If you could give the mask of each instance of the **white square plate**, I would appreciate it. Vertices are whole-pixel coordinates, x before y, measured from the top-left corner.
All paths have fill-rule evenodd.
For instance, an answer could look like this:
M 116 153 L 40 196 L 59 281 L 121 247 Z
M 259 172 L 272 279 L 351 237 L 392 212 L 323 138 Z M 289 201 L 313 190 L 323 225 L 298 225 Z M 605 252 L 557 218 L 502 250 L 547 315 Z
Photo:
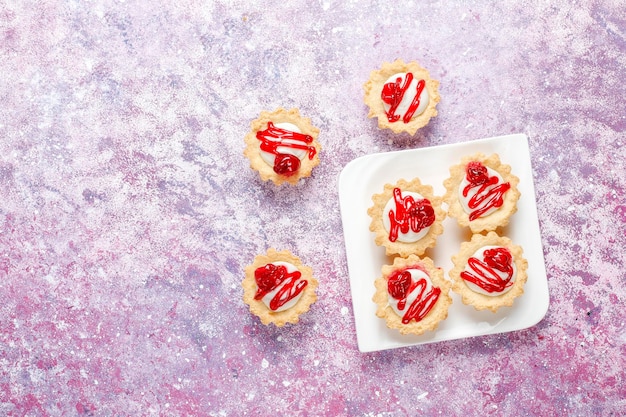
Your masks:
M 361 352 L 367 352 L 524 329 L 537 324 L 546 314 L 549 304 L 549 293 L 536 206 L 532 171 L 527 137 L 523 134 L 509 135 L 435 147 L 368 155 L 356 159 L 347 164 L 339 176 L 339 195 L 356 329 L 358 347 Z M 375 316 L 376 306 L 372 300 L 375 290 L 373 282 L 381 273 L 381 267 L 393 261 L 385 255 L 385 249 L 374 244 L 374 234 L 369 231 L 370 218 L 366 211 L 372 204 L 371 195 L 382 192 L 385 183 L 393 183 L 402 178 L 409 180 L 418 177 L 423 183 L 433 186 L 435 194 L 441 196 L 445 194 L 444 181 L 449 175 L 449 167 L 460 162 L 461 157 L 478 152 L 486 154 L 498 153 L 503 163 L 512 166 L 512 173 L 520 178 L 518 210 L 512 217 L 509 225 L 500 232 L 522 248 L 529 265 L 525 293 L 516 299 L 512 307 L 500 308 L 496 314 L 489 311 L 476 311 L 473 307 L 464 305 L 456 293 L 450 292 L 453 299 L 447 319 L 441 322 L 437 330 L 421 335 L 401 335 L 398 331 L 387 328 L 385 321 Z M 444 231 L 439 237 L 436 246 L 426 253 L 438 266 L 443 268 L 446 279 L 453 265 L 450 257 L 459 251 L 461 243 L 472 238 L 469 230 L 462 229 L 453 218 L 445 218 Z

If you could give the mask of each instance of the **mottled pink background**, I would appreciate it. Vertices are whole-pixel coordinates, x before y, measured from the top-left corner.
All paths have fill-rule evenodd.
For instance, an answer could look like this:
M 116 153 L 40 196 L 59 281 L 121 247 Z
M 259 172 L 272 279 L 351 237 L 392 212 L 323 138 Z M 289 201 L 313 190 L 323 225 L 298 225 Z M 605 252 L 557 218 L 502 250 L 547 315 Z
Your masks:
M 2 1 L 0 10 L 0 416 L 170 416 L 309 415 L 408 416 L 419 415 L 614 416 L 626 414 L 626 328 L 624 323 L 626 222 L 626 8 L 622 0 L 490 1 L 186 1 Z M 337 193 L 337 176 L 349 161 L 365 154 L 458 142 L 520 132 L 529 136 L 551 302 L 546 318 L 535 327 L 512 333 L 364 354 L 357 349 Z M 312 177 L 293 188 L 261 182 L 241 153 L 251 118 L 278 107 L 297 107 L 321 129 L 322 161 Z M 320 282 L 319 300 L 297 326 L 263 327 L 241 301 L 242 268 L 269 247 L 292 250 L 311 266 Z M 440 115 L 414 137 L 378 130 L 362 102 L 362 86 L 372 69 L 397 58 L 420 61 L 441 83 Z

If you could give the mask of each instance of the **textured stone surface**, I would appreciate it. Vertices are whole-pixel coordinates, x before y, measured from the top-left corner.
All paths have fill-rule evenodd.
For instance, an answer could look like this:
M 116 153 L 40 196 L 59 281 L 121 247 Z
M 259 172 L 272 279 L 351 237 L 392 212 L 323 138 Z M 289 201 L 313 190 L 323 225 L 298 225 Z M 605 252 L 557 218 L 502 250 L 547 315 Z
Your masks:
M 626 112 L 626 9 L 622 0 L 490 1 L 347 2 L 323 0 L 169 2 L 131 1 L 80 2 L 71 1 L 3 2 L 0 9 L 0 416 L 224 415 L 530 415 L 608 416 L 626 414 L 626 328 L 624 323 L 626 220 Z M 512 333 L 366 354 L 357 351 L 336 185 L 338 175 L 349 160 L 370 153 L 445 144 L 517 132 L 529 135 L 551 302 L 546 318 L 534 328 Z M 242 155 L 243 137 L 259 111 L 296 107 L 321 130 L 322 162 L 311 177 L 293 188 L 261 183 Z M 241 301 L 242 268 L 269 247 L 294 251 L 320 279 L 319 300 L 297 326 L 263 327 Z M 441 83 L 440 115 L 414 137 L 378 130 L 362 102 L 362 84 L 380 63 L 398 58 L 420 61 Z

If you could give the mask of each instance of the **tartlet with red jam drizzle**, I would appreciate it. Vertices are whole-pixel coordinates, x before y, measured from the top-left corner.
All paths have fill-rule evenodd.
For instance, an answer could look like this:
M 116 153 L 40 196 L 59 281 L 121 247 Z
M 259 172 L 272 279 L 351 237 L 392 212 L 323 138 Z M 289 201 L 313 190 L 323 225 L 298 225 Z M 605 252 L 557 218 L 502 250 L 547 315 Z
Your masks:
M 507 237 L 500 236 L 495 232 L 490 232 L 486 235 L 478 234 L 473 235 L 471 241 L 462 243 L 458 254 L 452 257 L 454 266 L 448 274 L 453 282 L 452 290 L 460 295 L 464 304 L 473 306 L 477 310 L 490 310 L 495 313 L 499 308 L 512 306 L 516 298 L 523 294 L 527 276 L 528 261 L 523 257 L 523 251 L 521 247 L 515 244 Z
M 367 210 L 371 220 L 369 228 L 375 235 L 375 243 L 379 246 L 384 246 L 388 255 L 398 255 L 406 257 L 412 254 L 422 255 L 429 248 L 434 246 L 437 238 L 443 231 L 442 223 L 446 215 L 445 211 L 441 208 L 442 198 L 434 195 L 432 186 L 423 184 L 418 177 L 410 181 L 401 179 L 395 184 L 385 184 L 383 192 L 372 196 L 373 205 Z
M 272 323 L 280 328 L 288 323 L 297 323 L 301 314 L 309 311 L 311 304 L 317 300 L 316 290 L 319 282 L 313 277 L 313 272 L 311 268 L 302 264 L 299 258 L 286 250 L 280 252 L 270 247 L 266 254 L 256 256 L 252 264 L 245 267 L 245 277 L 241 284 L 244 291 L 243 300 L 249 307 L 251 312 L 260 318 L 261 322 L 266 325 Z
M 286 183 L 295 185 L 303 178 L 311 176 L 313 168 L 320 163 L 319 154 L 321 150 L 321 146 L 317 140 L 319 133 L 319 129 L 313 126 L 309 118 L 300 117 L 298 109 L 287 110 L 280 108 L 272 112 L 263 111 L 258 118 L 251 122 L 251 130 L 244 138 L 246 146 L 244 154 L 250 161 L 251 168 L 258 171 L 263 181 L 272 180 L 277 186 Z
M 421 258 L 415 255 L 411 255 L 407 258 L 396 257 L 391 265 L 383 265 L 382 270 L 382 276 L 374 281 L 376 291 L 372 299 L 377 306 L 376 315 L 385 320 L 388 328 L 397 330 L 402 334 L 412 334 L 419 335 L 429 331 L 436 330 L 442 320 L 446 320 L 452 300 L 449 294 L 451 283 L 444 278 L 443 270 L 436 267 L 431 259 L 426 257 Z
M 384 62 L 380 69 L 371 71 L 369 80 L 364 84 L 364 102 L 369 108 L 368 118 L 377 118 L 379 129 L 390 129 L 395 133 L 406 132 L 413 136 L 416 131 L 429 123 L 430 119 L 437 115 L 436 105 L 440 100 L 438 89 L 440 82 L 431 78 L 428 71 L 414 61 L 406 63 L 399 59 L 390 63 Z
M 448 205 L 448 215 L 456 219 L 461 227 L 469 227 L 473 233 L 479 233 L 493 231 L 508 224 L 511 216 L 517 211 L 517 202 L 521 196 L 517 187 L 520 179 L 512 173 L 510 165 L 502 164 L 497 153 L 487 156 L 481 153 L 462 157 L 461 163 L 450 167 L 450 177 L 444 181 L 446 192 L 443 199 Z

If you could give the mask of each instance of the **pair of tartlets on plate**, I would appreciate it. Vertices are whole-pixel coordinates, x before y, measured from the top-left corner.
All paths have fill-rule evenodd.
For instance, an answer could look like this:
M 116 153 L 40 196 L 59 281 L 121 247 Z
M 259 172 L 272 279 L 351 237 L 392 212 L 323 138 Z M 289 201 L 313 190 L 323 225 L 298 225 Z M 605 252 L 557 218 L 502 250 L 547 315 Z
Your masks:
M 495 232 L 508 224 L 510 218 L 517 210 L 517 204 L 520 194 L 517 188 L 519 179 L 511 173 L 510 166 L 501 163 L 497 154 L 487 156 L 479 153 L 463 157 L 459 164 L 450 167 L 450 177 L 443 182 L 447 193 L 442 197 L 435 196 L 430 185 L 422 184 L 418 178 L 408 181 L 401 179 L 395 184 L 386 184 L 382 193 L 372 196 L 373 205 L 367 211 L 371 218 L 370 229 L 375 235 L 375 243 L 385 248 L 387 255 L 395 257 L 392 264 L 383 266 L 380 277 L 375 280 L 376 291 L 373 300 L 377 305 L 376 316 L 385 319 L 387 326 L 404 334 L 419 334 L 436 329 L 441 321 L 447 318 L 448 309 L 452 302 L 450 290 L 459 294 L 464 304 L 472 306 L 476 309 L 496 311 L 501 307 L 513 305 L 514 299 L 522 294 L 526 278 L 527 262 L 522 256 L 523 250 L 506 237 Z M 469 228 L 473 235 L 470 241 L 461 244 L 458 254 L 452 257 L 454 266 L 449 273 L 450 280 L 445 279 L 443 270 L 435 266 L 434 261 L 423 255 L 428 249 L 434 247 L 438 236 L 443 233 L 443 221 L 447 215 L 454 218 L 460 226 Z M 447 204 L 447 211 L 442 208 L 443 204 Z

